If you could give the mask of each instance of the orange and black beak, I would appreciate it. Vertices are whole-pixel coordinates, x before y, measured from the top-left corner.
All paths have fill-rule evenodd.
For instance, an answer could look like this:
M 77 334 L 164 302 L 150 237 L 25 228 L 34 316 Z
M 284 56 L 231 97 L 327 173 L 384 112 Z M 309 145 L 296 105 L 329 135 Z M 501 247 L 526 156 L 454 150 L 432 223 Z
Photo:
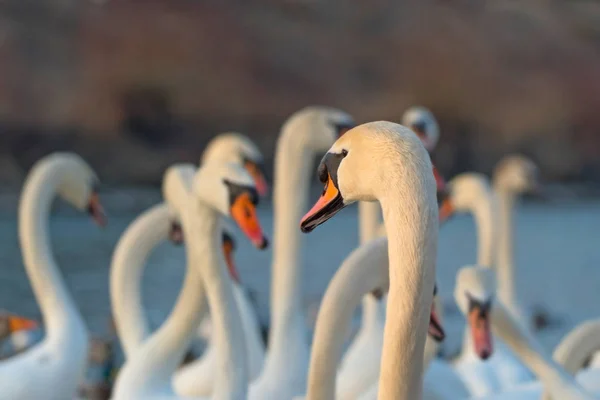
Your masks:
M 484 302 L 480 302 L 470 297 L 469 300 L 469 307 L 468 322 L 470 326 L 474 346 L 476 354 L 482 359 L 485 360 L 491 356 L 493 352 L 493 345 L 490 322 L 491 301 Z
M 89 214 L 97 225 L 104 227 L 107 223 L 107 218 L 103 208 L 100 202 L 99 194 L 95 191 L 93 191 L 90 196 L 88 204 L 87 210 Z
M 169 238 L 172 243 L 176 245 L 179 245 L 183 244 L 184 240 L 184 235 L 182 227 L 180 223 L 178 222 L 172 221 L 170 227 L 169 234 Z
M 223 232 L 223 250 L 228 270 L 232 279 L 239 284 L 240 282 L 239 274 L 237 270 L 234 262 L 233 255 L 235 248 L 235 243 L 232 237 L 225 232 Z
M 248 191 L 243 191 L 233 199 L 230 211 L 232 217 L 236 222 L 244 234 L 250 239 L 254 246 L 260 249 L 265 249 L 268 245 L 268 241 L 262 230 L 256 211 L 256 199 L 254 199 Z
M 428 333 L 434 340 L 438 342 L 442 342 L 445 338 L 445 332 L 437 314 L 435 304 L 433 300 L 430 313 L 430 320 L 428 329 Z M 434 299 L 437 294 L 437 284 L 434 288 Z
M 247 159 L 244 163 L 245 168 L 251 176 L 253 178 L 256 189 L 259 195 L 262 197 L 266 196 L 268 192 L 268 185 L 264 174 L 263 169 L 260 165 L 255 162 L 249 161 Z
M 27 331 L 36 329 L 38 327 L 38 323 L 36 321 L 22 317 L 16 316 L 11 314 L 8 318 L 8 322 L 9 332 L 12 333 L 22 331 Z
M 309 212 L 305 214 L 301 221 L 301 229 L 303 233 L 308 233 L 315 229 L 319 225 L 325 222 L 338 212 L 345 207 L 342 196 L 331 177 L 327 172 L 327 178 L 323 192 L 321 196 Z

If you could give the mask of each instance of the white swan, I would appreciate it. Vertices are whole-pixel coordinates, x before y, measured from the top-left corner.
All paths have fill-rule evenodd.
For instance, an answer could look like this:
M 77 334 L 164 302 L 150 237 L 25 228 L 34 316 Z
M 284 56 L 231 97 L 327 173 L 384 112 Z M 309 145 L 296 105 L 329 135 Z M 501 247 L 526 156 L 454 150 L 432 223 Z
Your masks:
M 275 155 L 274 188 L 274 204 L 273 256 L 271 270 L 270 319 L 268 350 L 262 372 L 257 380 L 253 381 L 250 389 L 249 398 L 255 400 L 273 399 L 288 400 L 303 393 L 305 389 L 309 358 L 309 348 L 302 301 L 301 272 L 302 263 L 300 250 L 301 242 L 297 224 L 307 206 L 313 158 L 316 154 L 325 152 L 340 134 L 344 133 L 354 122 L 348 114 L 332 108 L 312 106 L 301 110 L 293 114 L 283 125 L 277 144 Z
M 504 390 L 534 379 L 533 375 L 501 341 L 497 339 L 493 354 L 482 348 L 478 353 L 474 342 L 473 323 L 469 329 L 465 329 L 461 353 L 453 363 L 463 380 L 467 382 L 473 394 L 481 395 Z M 484 175 L 477 173 L 464 173 L 455 177 L 448 185 L 449 200 L 455 212 L 469 212 L 473 214 L 477 231 L 478 249 L 477 259 L 478 265 L 489 268 L 493 265 L 493 259 L 496 240 L 495 207 L 495 199 L 488 180 Z M 469 290 L 468 282 L 462 282 L 457 278 L 457 292 Z M 461 296 L 455 300 L 460 305 Z M 463 306 L 462 311 L 467 311 Z
M 494 295 L 496 288 L 494 274 L 489 268 L 473 267 L 463 267 L 459 272 L 457 280 L 457 287 L 469 288 L 464 290 L 458 288 L 455 295 L 463 313 L 477 308 L 471 304 L 474 302 L 485 305 L 486 313 L 473 312 L 473 319 L 479 316 L 487 315 L 494 335 L 500 337 L 513 351 L 527 367 L 531 369 L 547 389 L 558 399 L 588 400 L 593 398 L 580 387 L 564 368 L 550 358 L 539 343 L 523 325 L 505 308 L 500 299 L 496 299 Z M 481 396 L 476 398 L 495 399 L 539 399 L 541 393 L 539 384 L 533 382 L 496 394 Z
M 522 193 L 537 190 L 538 183 L 537 168 L 532 161 L 521 155 L 512 155 L 504 158 L 496 166 L 493 179 L 493 187 L 498 200 L 499 226 L 498 246 L 496 254 L 496 261 L 495 265 L 498 283 L 498 296 L 510 311 L 527 326 L 531 326 L 529 313 L 523 308 L 517 294 L 517 277 L 513 257 L 513 217 L 515 204 Z
M 379 374 L 385 318 L 385 300 L 379 300 L 371 293 L 364 295 L 362 302 L 362 314 L 360 328 L 342 359 L 337 378 L 338 398 L 343 399 L 353 399 L 360 393 L 377 381 Z M 402 124 L 412 129 L 419 137 L 428 151 L 433 151 L 439 139 L 439 129 L 436 119 L 428 109 L 418 106 L 407 109 L 402 118 Z M 380 221 L 381 210 L 378 202 L 359 202 L 358 207 L 360 245 L 365 243 L 380 235 L 385 233 L 385 228 Z
M 99 182 L 92 169 L 78 155 L 67 153 L 55 153 L 40 160 L 33 166 L 25 182 L 19 206 L 19 235 L 25 268 L 44 319 L 46 335 L 42 341 L 28 350 L 0 363 L 0 399 L 6 400 L 71 399 L 75 394 L 86 364 L 88 344 L 88 332 L 83 320 L 66 288 L 53 256 L 48 235 L 48 221 L 52 200 L 58 195 L 79 210 L 89 212 L 98 223 L 106 223 L 94 187 Z
M 205 304 L 204 291 L 211 306 L 216 333 L 219 363 L 217 376 L 212 398 L 245 398 L 248 383 L 246 354 L 241 334 L 241 320 L 234 305 L 235 301 L 223 254 L 219 249 L 221 242 L 221 215 L 231 216 L 257 248 L 265 248 L 266 241 L 256 217 L 255 206 L 258 196 L 251 177 L 245 170 L 234 164 L 209 163 L 202 166 L 195 174 L 193 188 L 186 187 L 190 176 L 194 174 L 196 168 L 191 165 L 180 165 L 169 168 L 165 178 L 163 188 L 167 202 L 179 213 L 187 244 L 188 270 L 176 305 L 165 323 L 128 359 L 115 384 L 113 399 L 117 400 L 154 399 L 176 399 L 171 383 L 171 378 L 189 345 L 201 320 L 201 311 Z
M 164 205 L 157 205 L 138 217 L 122 236 L 115 250 L 110 275 L 111 282 L 110 291 L 115 317 L 115 325 L 127 356 L 137 349 L 150 334 L 150 329 L 143 308 L 140 288 L 141 276 L 150 252 L 169 235 L 169 228 L 174 228 L 178 217 Z M 233 163 L 242 165 L 253 178 L 257 188 L 261 188 L 259 194 L 266 194 L 267 187 L 262 170 L 262 155 L 254 143 L 243 135 L 231 132 L 219 135 L 208 144 L 201 159 L 202 163 Z M 187 396 L 209 396 L 215 383 L 217 355 L 214 340 L 209 338 L 208 350 L 198 359 L 177 370 L 173 381 L 177 394 Z M 237 281 L 234 285 L 234 292 L 238 309 L 241 314 L 248 353 L 250 379 L 256 377 L 261 369 L 264 358 L 264 346 L 257 336 L 257 317 L 242 288 Z
M 419 400 L 422 393 L 423 355 L 434 286 L 437 243 L 438 215 L 436 197 L 436 185 L 429 156 L 422 144 L 411 130 L 397 124 L 381 121 L 362 125 L 351 130 L 335 142 L 319 165 L 319 178 L 325 185 L 323 195 L 301 221 L 302 231 L 308 232 L 331 217 L 346 205 L 356 201 L 380 201 L 388 234 L 389 282 L 388 301 L 379 387 L 379 399 Z

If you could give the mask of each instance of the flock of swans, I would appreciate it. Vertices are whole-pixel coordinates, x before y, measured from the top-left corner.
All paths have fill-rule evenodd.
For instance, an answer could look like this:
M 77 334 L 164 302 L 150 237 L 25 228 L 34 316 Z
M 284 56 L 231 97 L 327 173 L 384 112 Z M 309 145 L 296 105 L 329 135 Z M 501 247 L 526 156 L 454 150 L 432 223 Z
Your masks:
M 537 189 L 536 166 L 523 156 L 509 156 L 498 164 L 492 182 L 479 173 L 463 173 L 446 184 L 432 164 L 428 153 L 434 149 L 440 136 L 434 116 L 422 106 L 407 110 L 400 124 L 381 121 L 356 125 L 351 116 L 337 109 L 313 106 L 297 111 L 283 125 L 276 147 L 274 179 L 274 222 L 269 335 L 267 349 L 263 343 L 255 311 L 243 289 L 234 264 L 235 239 L 226 220 L 232 220 L 259 251 L 268 246 L 255 207 L 267 191 L 260 150 L 246 137 L 232 133 L 217 136 L 206 149 L 199 165 L 175 164 L 165 171 L 162 188 L 163 201 L 140 214 L 123 233 L 113 253 L 110 274 L 110 297 L 115 327 L 126 359 L 113 384 L 112 400 L 232 399 L 279 400 L 387 399 L 595 399 L 600 391 L 600 321 L 585 321 L 566 336 L 551 356 L 536 340 L 530 314 L 520 306 L 514 289 L 516 277 L 512 256 L 512 215 L 520 194 Z M 88 332 L 82 317 L 61 276 L 51 249 L 48 229 L 51 204 L 58 196 L 102 225 L 107 222 L 95 187 L 99 180 L 90 166 L 76 154 L 56 153 L 39 160 L 30 171 L 23 188 L 18 211 L 19 236 L 24 266 L 43 316 L 45 337 L 30 348 L 0 361 L 0 400 L 76 400 L 85 369 L 89 345 Z M 328 285 L 320 306 L 311 347 L 302 306 L 301 267 L 302 263 L 301 235 L 316 230 L 344 207 L 359 201 L 359 246 L 347 256 Z M 453 299 L 467 321 L 459 354 L 449 360 L 437 356 L 445 334 L 436 284 L 436 260 L 439 225 L 456 212 L 473 214 L 478 238 L 478 260 L 458 271 Z M 141 300 L 142 273 L 153 249 L 166 240 L 185 245 L 187 262 L 185 279 L 176 303 L 165 322 L 153 332 Z M 7 312 L 0 314 L 0 339 L 37 327 L 37 322 Z M 325 153 L 317 170 L 324 191 L 312 207 L 308 206 L 314 156 Z M 182 361 L 193 340 L 200 336 L 208 341 L 202 357 L 182 366 Z M 344 342 L 355 309 L 362 304 L 361 327 L 347 349 Z

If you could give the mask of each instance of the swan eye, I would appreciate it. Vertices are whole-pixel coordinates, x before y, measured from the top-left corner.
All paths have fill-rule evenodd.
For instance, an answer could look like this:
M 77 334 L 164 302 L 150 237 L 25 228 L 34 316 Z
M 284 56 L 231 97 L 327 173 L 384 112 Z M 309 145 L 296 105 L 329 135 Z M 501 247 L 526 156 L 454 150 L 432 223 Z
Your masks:
M 348 151 L 346 149 L 342 149 L 342 150 L 341 152 L 343 157 L 346 157 L 348 155 Z

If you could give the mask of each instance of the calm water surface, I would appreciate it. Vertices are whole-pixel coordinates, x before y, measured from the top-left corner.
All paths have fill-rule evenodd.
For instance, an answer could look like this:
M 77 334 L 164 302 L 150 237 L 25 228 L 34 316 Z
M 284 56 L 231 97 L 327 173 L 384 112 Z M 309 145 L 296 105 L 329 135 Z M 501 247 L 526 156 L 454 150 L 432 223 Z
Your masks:
M 553 347 L 574 324 L 600 315 L 600 201 L 564 205 L 525 205 L 520 207 L 516 220 L 515 257 L 518 268 L 518 290 L 526 307 L 541 305 L 565 321 L 559 328 L 544 332 L 540 336 L 546 346 Z M 119 236 L 136 215 L 111 216 L 108 228 L 100 229 L 85 217 L 60 215 L 51 219 L 51 233 L 55 254 L 70 289 L 92 332 L 96 335 L 106 335 L 110 310 L 108 288 L 108 274 L 111 255 Z M 357 244 L 357 228 L 356 207 L 350 207 L 309 235 L 301 235 L 304 244 L 303 261 L 304 301 L 310 321 L 328 282 L 343 259 Z M 154 251 L 144 277 L 143 296 L 153 325 L 159 324 L 169 312 L 181 285 L 185 263 L 184 250 L 165 243 Z M 0 227 L 1 258 L 0 281 L 0 307 L 31 316 L 40 316 L 24 271 L 18 242 L 15 216 L 3 215 Z M 456 271 L 461 266 L 475 262 L 476 244 L 472 218 L 460 215 L 442 227 L 440 234 L 438 273 L 438 286 L 443 297 L 450 305 Z M 238 235 L 237 263 L 243 283 L 255 293 L 260 317 L 267 321 L 271 251 L 256 251 L 242 236 Z M 266 231 L 272 232 L 272 217 L 270 208 L 262 208 L 259 214 Z M 449 321 L 447 328 L 451 341 L 460 340 L 460 323 Z

